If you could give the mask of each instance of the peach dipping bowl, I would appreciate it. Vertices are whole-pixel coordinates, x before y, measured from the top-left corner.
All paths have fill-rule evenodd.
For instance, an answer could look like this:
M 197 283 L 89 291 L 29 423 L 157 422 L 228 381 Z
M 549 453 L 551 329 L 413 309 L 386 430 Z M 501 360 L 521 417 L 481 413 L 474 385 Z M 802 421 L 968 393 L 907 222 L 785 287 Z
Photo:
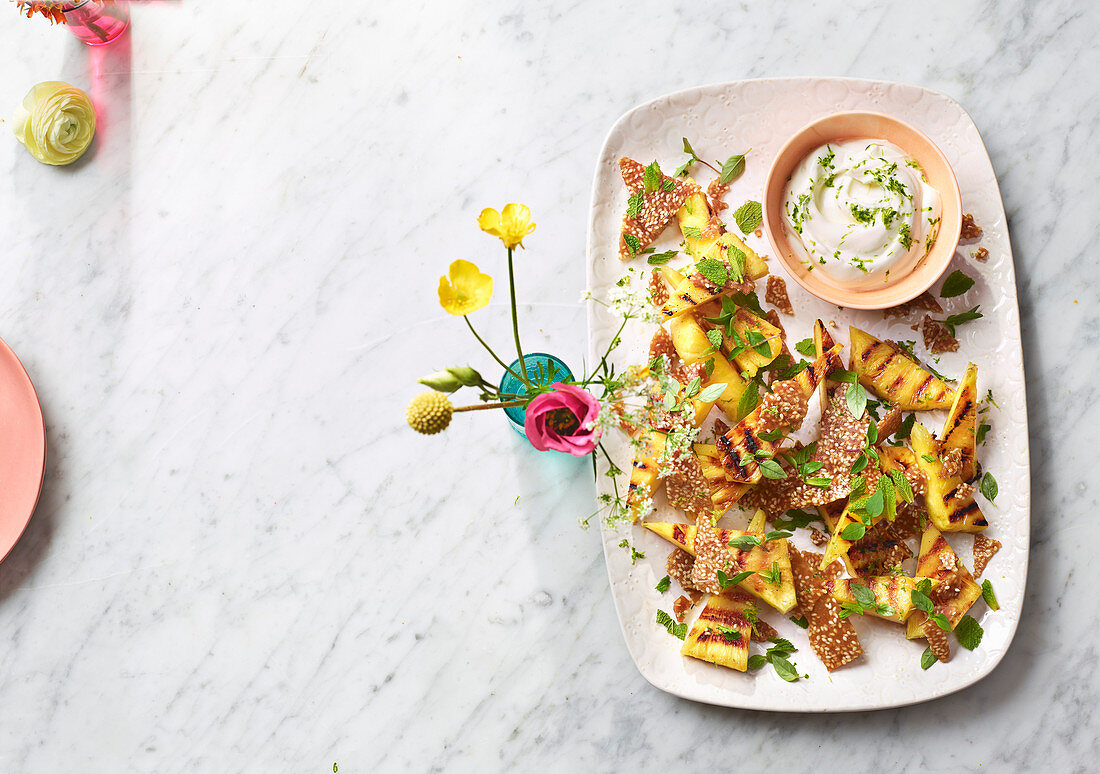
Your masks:
M 881 113 L 860 111 L 835 113 L 814 121 L 795 133 L 778 152 L 769 169 L 763 190 L 763 227 L 775 255 L 791 277 L 808 292 L 830 303 L 853 309 L 880 309 L 892 307 L 913 299 L 928 289 L 945 271 L 957 247 L 961 226 L 961 200 L 959 187 L 953 170 L 942 152 L 925 134 L 901 120 Z M 819 271 L 808 271 L 792 251 L 783 222 L 783 210 L 788 181 L 798 164 L 815 149 L 827 143 L 836 143 L 855 139 L 884 140 L 898 147 L 921 165 L 928 183 L 941 195 L 942 218 L 937 239 L 928 254 L 913 265 L 903 266 L 878 288 L 850 289 L 832 280 Z

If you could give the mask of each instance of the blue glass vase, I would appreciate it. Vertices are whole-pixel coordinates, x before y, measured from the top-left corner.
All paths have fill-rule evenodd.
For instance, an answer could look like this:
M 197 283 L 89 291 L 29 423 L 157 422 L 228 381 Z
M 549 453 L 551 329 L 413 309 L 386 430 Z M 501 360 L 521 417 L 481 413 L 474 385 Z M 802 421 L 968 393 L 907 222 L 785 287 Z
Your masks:
M 547 386 L 553 383 L 572 379 L 573 375 L 570 369 L 561 359 L 546 353 L 530 353 L 523 356 L 527 371 L 528 381 L 537 386 Z M 506 370 L 498 387 L 501 394 L 525 395 L 529 392 L 521 380 Z M 523 407 L 514 406 L 503 410 L 514 430 L 526 437 L 524 425 L 526 412 Z M 522 375 L 520 361 L 517 359 L 508 366 L 516 375 Z

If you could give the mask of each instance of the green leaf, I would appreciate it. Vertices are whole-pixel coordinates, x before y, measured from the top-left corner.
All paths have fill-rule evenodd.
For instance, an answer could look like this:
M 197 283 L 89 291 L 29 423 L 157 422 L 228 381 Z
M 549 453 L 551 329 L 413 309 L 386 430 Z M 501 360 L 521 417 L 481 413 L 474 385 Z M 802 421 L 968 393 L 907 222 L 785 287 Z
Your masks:
M 849 371 L 842 369 L 836 369 L 827 376 L 835 381 L 853 384 L 858 381 L 858 375 L 853 371 Z
M 730 157 L 722 164 L 719 179 L 720 183 L 725 184 L 730 183 L 742 174 L 745 168 L 745 157 L 749 151 L 743 154 L 736 154 Z
M 933 612 L 928 613 L 928 618 L 942 630 L 946 632 L 951 632 L 951 627 L 949 622 L 944 614 Z
M 989 430 L 992 429 L 990 424 L 983 422 L 981 422 L 977 428 L 975 441 L 976 445 L 982 445 Z
M 853 463 L 850 471 L 852 474 L 856 474 L 862 471 L 868 463 L 868 456 L 862 452 L 860 454 Z
M 808 527 L 810 523 L 814 522 L 821 521 L 821 516 L 816 513 L 809 513 L 795 509 L 791 509 L 774 521 L 774 526 L 781 529 L 787 530 Z
M 716 383 L 707 386 L 697 397 L 697 400 L 706 403 L 712 403 L 722 396 L 728 386 L 727 383 Z
M 998 486 L 996 481 L 992 474 L 987 471 L 983 476 L 980 485 L 980 493 L 993 503 L 998 493 Z
M 725 256 L 730 265 L 730 272 L 732 279 L 736 282 L 742 282 L 744 275 L 746 256 L 744 252 L 734 245 L 731 245 L 727 248 Z
M 689 141 L 686 137 L 683 137 L 683 152 L 690 154 L 692 157 L 697 159 L 698 157 L 694 150 Z
M 695 267 L 697 271 L 701 274 L 709 281 L 720 288 L 724 287 L 727 283 L 729 279 L 729 273 L 726 265 L 722 262 L 713 258 L 704 258 L 697 263 Z
M 777 674 L 784 680 L 788 682 L 792 682 L 797 681 L 801 677 L 794 666 L 783 655 L 775 655 L 771 657 L 771 662 Z
M 734 219 L 742 233 L 747 235 L 760 226 L 762 219 L 762 205 L 757 201 L 750 200 L 741 205 L 734 213 Z
M 724 338 L 720 329 L 711 329 L 706 332 L 706 336 L 708 340 L 715 349 L 720 349 L 724 343 Z
M 851 542 L 859 541 L 866 533 L 866 528 L 863 524 L 857 523 L 853 523 L 846 526 L 840 533 L 842 538 Z
M 808 629 L 808 621 L 806 616 L 794 617 L 793 616 L 788 619 L 801 628 Z
M 656 623 L 664 627 L 671 634 L 682 640 L 686 638 L 687 624 L 679 624 L 668 614 L 662 610 L 658 610 L 656 614 Z
M 899 428 L 895 433 L 893 437 L 900 440 L 909 438 L 913 426 L 915 421 L 915 414 L 911 413 L 903 418 Z
M 750 670 L 755 670 L 764 666 L 768 662 L 766 657 L 761 654 L 755 654 L 750 656 L 747 663 L 747 668 Z
M 751 381 L 746 386 L 739 400 L 737 408 L 737 420 L 739 421 L 752 412 L 757 406 L 759 399 L 759 389 L 756 381 Z
M 876 600 L 873 593 L 868 587 L 855 583 L 850 583 L 849 587 L 856 600 L 862 607 L 869 608 L 873 608 L 876 604 Z
M 670 578 L 667 574 L 659 581 L 656 586 L 656 590 L 662 593 L 666 592 L 670 587 Z
M 729 541 L 728 545 L 736 548 L 740 550 L 749 550 L 760 545 L 761 541 L 757 536 L 746 534 L 736 536 Z
M 979 311 L 981 305 L 976 306 L 964 312 L 950 316 L 943 321 L 948 328 L 953 337 L 955 334 L 955 326 L 963 324 L 984 317 Z
M 823 477 L 812 477 L 804 479 L 804 482 L 808 485 L 821 488 L 827 488 L 831 485 L 832 479 Z
M 984 632 L 978 621 L 969 615 L 964 615 L 959 621 L 954 630 L 960 646 L 972 651 L 978 647 L 982 639 Z
M 754 571 L 746 571 L 738 573 L 731 577 L 721 570 L 718 570 L 716 576 L 720 586 L 723 591 L 734 585 L 742 582 L 754 574 Z
M 892 521 L 896 518 L 897 512 L 896 508 L 897 504 L 896 492 L 891 478 L 887 476 L 883 476 L 879 480 L 877 488 L 883 494 L 883 511 L 888 521 Z
M 627 246 L 632 256 L 636 255 L 640 247 L 640 240 L 633 234 L 624 233 L 622 236 L 624 242 Z
M 858 419 L 862 417 L 865 412 L 867 401 L 867 393 L 863 386 L 857 382 L 850 384 L 845 392 L 845 397 L 847 406 L 853 417 Z
M 798 652 L 797 649 L 790 641 L 785 638 L 779 637 L 773 637 L 768 640 L 774 644 L 767 650 L 768 655 Z
M 664 179 L 660 186 L 662 191 L 672 191 L 675 187 L 675 182 L 670 179 Z
M 987 579 L 982 582 L 982 596 L 990 610 L 996 611 L 999 610 L 999 604 L 992 587 L 991 581 Z
M 787 475 L 780 465 L 773 460 L 760 460 L 758 463 L 762 474 L 765 478 L 774 479 L 785 479 Z
M 689 399 L 695 396 L 699 392 L 701 385 L 701 377 L 695 376 L 684 389 L 685 398 Z
M 877 427 L 874 422 L 868 424 L 866 435 L 867 445 L 872 446 L 876 443 L 878 439 Z
M 678 251 L 674 250 L 670 250 L 660 253 L 656 253 L 649 256 L 646 262 L 650 265 L 658 266 L 667 264 L 670 260 L 678 255 Z
M 644 203 L 644 194 L 641 192 L 637 192 L 628 197 L 627 216 L 630 218 L 637 218 L 641 211 Z
M 649 166 L 647 166 L 643 175 L 643 184 L 645 193 L 650 193 L 657 190 L 661 182 L 663 175 L 657 161 L 653 161 Z
M 863 508 L 864 512 L 873 520 L 881 514 L 885 506 L 885 497 L 881 488 L 876 488 L 876 490 L 869 495 L 866 503 Z
M 742 636 L 741 632 L 731 627 L 719 623 L 710 628 L 712 628 L 718 632 L 728 642 L 737 642 L 741 640 Z
M 797 352 L 808 357 L 816 357 L 816 348 L 812 338 L 806 338 L 796 343 L 795 348 Z
M 936 657 L 928 646 L 922 654 L 920 663 L 922 670 L 926 670 L 938 661 Z
M 687 159 L 684 163 L 675 170 L 672 177 L 679 177 L 685 174 L 688 169 L 694 164 L 696 158 L 692 157 Z
M 971 288 L 975 284 L 975 280 L 960 270 L 956 270 L 946 278 L 942 286 L 940 292 L 940 296 L 944 298 L 949 298 L 961 295 Z
M 911 600 L 914 606 L 926 613 L 931 613 L 933 609 L 932 602 L 925 592 L 922 591 L 918 588 L 911 591 Z
M 895 488 L 905 502 L 910 503 L 914 503 L 914 494 L 910 483 L 899 470 L 894 469 L 890 471 L 889 475 L 894 484 Z
M 788 538 L 792 536 L 792 533 L 784 530 L 774 530 L 767 532 L 764 536 L 764 541 L 769 542 Z

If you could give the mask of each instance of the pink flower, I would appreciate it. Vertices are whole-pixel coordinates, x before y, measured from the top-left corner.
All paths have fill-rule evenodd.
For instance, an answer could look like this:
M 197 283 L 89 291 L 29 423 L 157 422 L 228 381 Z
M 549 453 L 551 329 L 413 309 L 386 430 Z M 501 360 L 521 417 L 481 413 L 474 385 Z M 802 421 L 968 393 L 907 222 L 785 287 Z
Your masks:
M 551 392 L 541 394 L 532 400 L 525 410 L 525 433 L 534 447 L 541 451 L 550 449 L 582 457 L 595 449 L 601 433 L 591 426 L 599 415 L 600 403 L 592 394 L 577 386 L 554 382 Z

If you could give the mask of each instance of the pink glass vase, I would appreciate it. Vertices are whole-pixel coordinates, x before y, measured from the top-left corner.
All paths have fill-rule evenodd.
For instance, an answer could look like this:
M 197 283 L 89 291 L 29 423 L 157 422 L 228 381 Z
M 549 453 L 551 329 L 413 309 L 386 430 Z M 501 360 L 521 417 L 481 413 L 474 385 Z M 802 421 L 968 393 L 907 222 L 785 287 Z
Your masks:
M 92 46 L 106 45 L 116 40 L 127 30 L 130 20 L 128 3 L 109 0 L 73 0 L 64 4 L 63 10 L 67 27 L 77 38 L 87 45 Z

